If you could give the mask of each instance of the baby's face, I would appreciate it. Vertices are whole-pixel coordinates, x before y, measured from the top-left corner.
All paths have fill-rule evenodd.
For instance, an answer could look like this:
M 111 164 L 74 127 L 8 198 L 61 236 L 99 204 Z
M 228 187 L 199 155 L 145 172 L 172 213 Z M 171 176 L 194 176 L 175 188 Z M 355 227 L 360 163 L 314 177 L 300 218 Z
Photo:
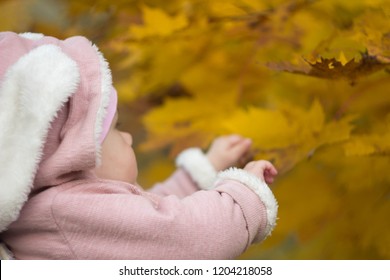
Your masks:
M 120 131 L 116 128 L 118 119 L 118 113 L 116 113 L 108 133 L 102 144 L 101 159 L 101 166 L 95 169 L 95 173 L 99 178 L 122 181 L 134 184 L 136 183 L 138 172 L 136 160 L 133 148 L 132 147 L 132 136 L 128 133 Z

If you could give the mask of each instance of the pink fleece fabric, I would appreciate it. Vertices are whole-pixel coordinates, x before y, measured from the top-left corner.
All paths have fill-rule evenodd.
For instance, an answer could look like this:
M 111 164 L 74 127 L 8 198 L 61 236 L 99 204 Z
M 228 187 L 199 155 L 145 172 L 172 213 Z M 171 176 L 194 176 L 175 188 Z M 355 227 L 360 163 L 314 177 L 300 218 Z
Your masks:
M 15 62 L 20 56 L 39 45 L 52 43 L 60 46 L 63 52 L 76 61 L 80 71 L 81 81 L 77 91 L 59 112 L 48 134 L 41 161 L 35 176 L 34 187 L 18 218 L 0 237 L 10 248 L 17 259 L 234 259 L 250 246 L 258 234 L 264 230 L 267 222 L 267 215 L 265 207 L 256 194 L 239 182 L 228 180 L 223 181 L 212 191 L 201 191 L 184 169 L 178 169 L 170 178 L 147 191 L 140 187 L 123 182 L 98 179 L 91 170 L 96 166 L 97 151 L 94 134 L 101 96 L 101 75 L 98 57 L 90 42 L 83 37 L 75 37 L 62 41 L 49 37 L 36 41 L 11 36 L 16 50 L 9 50 L 9 56 L 4 58 L 9 65 Z

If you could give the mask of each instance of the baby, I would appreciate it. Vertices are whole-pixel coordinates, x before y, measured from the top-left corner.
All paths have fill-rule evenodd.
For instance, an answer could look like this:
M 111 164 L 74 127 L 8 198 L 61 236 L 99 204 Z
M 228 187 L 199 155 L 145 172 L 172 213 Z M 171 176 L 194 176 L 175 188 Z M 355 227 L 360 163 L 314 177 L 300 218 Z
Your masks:
M 96 47 L 84 37 L 73 37 L 63 40 L 32 33 L 16 34 L 12 32 L 0 32 L 0 238 L 12 252 L 16 259 L 235 259 L 253 243 L 263 241 L 272 231 L 275 225 L 278 204 L 266 183 L 272 183 L 277 172 L 271 163 L 264 161 L 252 161 L 242 169 L 231 167 L 246 159 L 251 146 L 251 141 L 238 135 L 221 136 L 214 141 L 206 154 L 197 148 L 186 149 L 175 159 L 178 169 L 165 181 L 145 190 L 137 184 L 137 165 L 130 134 L 117 129 L 117 94 L 112 85 L 111 74 L 107 63 Z

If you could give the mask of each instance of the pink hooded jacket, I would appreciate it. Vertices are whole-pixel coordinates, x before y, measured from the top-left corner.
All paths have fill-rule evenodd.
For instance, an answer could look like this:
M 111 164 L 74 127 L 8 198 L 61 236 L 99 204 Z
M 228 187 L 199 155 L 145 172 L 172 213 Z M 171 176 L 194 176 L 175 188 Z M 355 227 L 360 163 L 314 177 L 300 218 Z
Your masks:
M 189 149 L 180 154 L 176 162 L 179 169 L 169 178 L 146 192 L 140 187 L 123 182 L 98 179 L 91 170 L 100 164 L 100 153 L 102 128 L 108 105 L 112 82 L 108 65 L 96 47 L 83 37 L 74 37 L 62 40 L 37 34 L 17 34 L 10 32 L 0 32 L 0 238 L 8 247 L 17 259 L 233 259 L 243 253 L 253 242 L 262 240 L 270 234 L 275 225 L 277 210 L 277 202 L 267 185 L 256 177 L 240 169 L 230 169 L 217 174 L 200 149 Z

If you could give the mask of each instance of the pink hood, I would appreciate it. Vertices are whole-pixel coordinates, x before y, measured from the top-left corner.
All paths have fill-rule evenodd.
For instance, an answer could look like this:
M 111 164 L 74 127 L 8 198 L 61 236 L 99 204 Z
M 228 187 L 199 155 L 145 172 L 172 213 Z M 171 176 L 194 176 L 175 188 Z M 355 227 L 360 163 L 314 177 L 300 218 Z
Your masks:
M 0 39 L 0 163 L 0 232 L 6 230 L 10 223 L 16 220 L 22 207 L 27 200 L 30 193 L 46 186 L 53 186 L 79 178 L 87 177 L 90 169 L 99 164 L 102 128 L 108 105 L 112 84 L 111 74 L 107 63 L 96 47 L 84 37 L 72 37 L 63 41 L 55 38 L 32 33 L 18 34 L 10 32 L 0 32 Z

